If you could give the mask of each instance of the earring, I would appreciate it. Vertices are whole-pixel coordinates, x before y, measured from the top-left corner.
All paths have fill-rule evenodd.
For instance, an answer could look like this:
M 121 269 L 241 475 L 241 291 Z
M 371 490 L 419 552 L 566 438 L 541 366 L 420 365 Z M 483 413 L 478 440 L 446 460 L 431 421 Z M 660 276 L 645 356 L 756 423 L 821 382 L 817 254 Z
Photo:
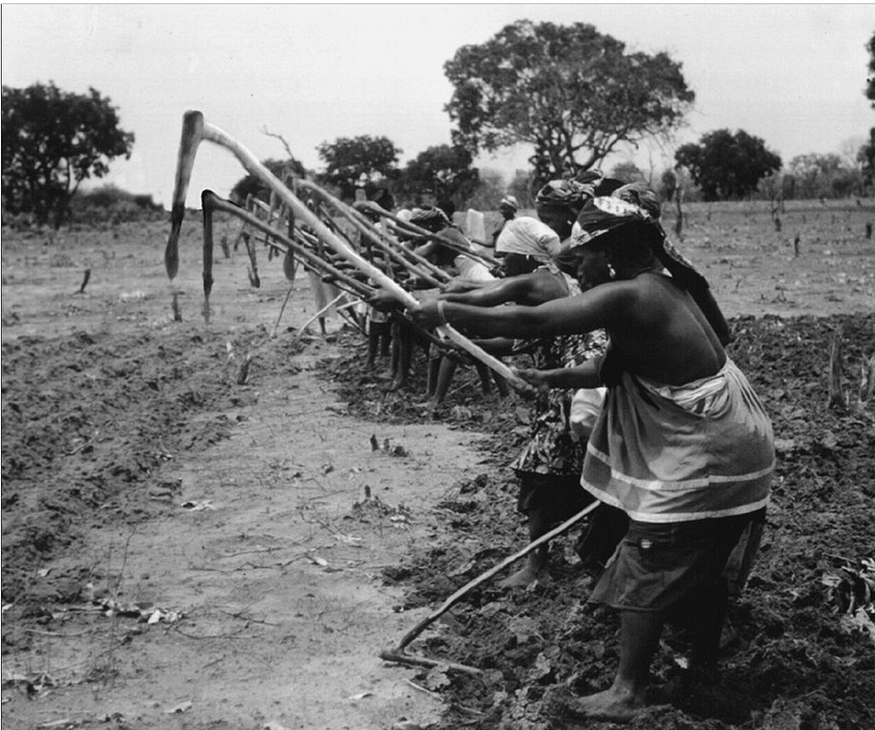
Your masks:
M 616 278 L 616 272 L 612 265 L 609 262 L 607 266 L 608 270 L 608 274 L 610 279 L 613 280 Z

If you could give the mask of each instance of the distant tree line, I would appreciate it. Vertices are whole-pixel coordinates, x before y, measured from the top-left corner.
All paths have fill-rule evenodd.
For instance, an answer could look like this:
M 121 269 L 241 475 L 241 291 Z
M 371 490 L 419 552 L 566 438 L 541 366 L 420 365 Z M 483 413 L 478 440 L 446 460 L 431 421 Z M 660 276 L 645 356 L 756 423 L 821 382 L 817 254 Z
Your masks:
M 129 159 L 135 138 L 133 134 L 120 129 L 117 111 L 109 100 L 92 87 L 87 94 L 76 94 L 62 91 L 51 82 L 47 85 L 35 84 L 23 90 L 2 86 L 2 192 L 4 212 L 15 214 L 31 213 L 39 225 L 51 224 L 57 229 L 68 217 L 71 202 L 83 181 L 91 177 L 102 178 L 109 170 L 109 163 L 119 156 Z
M 513 193 L 528 208 L 535 192 L 548 178 L 567 177 L 601 166 L 621 143 L 634 144 L 649 138 L 668 139 L 695 98 L 680 75 L 680 66 L 664 55 L 627 54 L 623 44 L 583 23 L 566 27 L 522 21 L 509 25 L 484 44 L 461 47 L 444 68 L 455 89 L 446 110 L 457 126 L 452 131 L 453 144 L 426 150 L 403 169 L 396 164 L 401 152 L 385 137 L 342 138 L 318 147 L 326 171 L 316 178 L 337 188 L 344 197 L 352 197 L 358 180 L 365 180 L 368 191 L 390 188 L 403 203 L 416 204 L 432 196 L 445 208 L 474 207 L 494 208 L 504 193 Z M 630 162 L 616 164 L 609 173 L 627 181 L 642 180 L 658 188 L 668 201 L 680 190 L 687 201 L 704 200 L 836 198 L 873 195 L 874 127 L 870 143 L 841 155 L 812 153 L 794 157 L 787 164 L 759 138 L 741 130 L 720 129 L 703 135 L 697 143 L 683 145 L 675 152 L 673 168 L 649 176 Z M 471 160 L 481 151 L 494 152 L 522 142 L 534 148 L 530 169 L 518 171 L 510 182 L 471 167 Z M 867 46 L 871 56 L 868 98 L 875 99 L 875 34 Z
M 858 159 L 861 163 L 865 181 L 870 186 L 875 185 L 875 127 L 871 127 L 869 134 L 869 142 L 859 150 Z M 875 31 L 867 44 L 867 50 L 869 54 L 868 79 L 865 93 L 873 109 L 875 109 Z
M 353 138 L 340 138 L 334 142 L 321 144 L 317 150 L 325 169 L 321 172 L 296 170 L 296 174 L 307 174 L 342 199 L 348 201 L 355 200 L 358 194 L 392 208 L 397 203 L 413 206 L 424 205 L 439 205 L 451 211 L 464 205 L 474 197 L 482 183 L 478 169 L 472 166 L 473 159 L 467 150 L 449 145 L 431 146 L 401 168 L 398 163 L 402 150 L 398 148 L 386 137 L 364 135 Z M 233 186 L 231 198 L 242 204 L 250 194 L 268 201 L 269 191 L 258 178 L 248 174 Z M 285 171 L 293 167 L 293 162 L 271 159 L 263 163 L 281 180 Z M 504 193 L 502 189 L 496 189 L 495 205 Z
M 105 185 L 86 191 L 78 191 L 70 201 L 69 223 L 91 225 L 105 223 L 113 224 L 151 220 L 165 220 L 166 212 L 163 206 L 154 202 L 153 196 L 144 194 L 132 194 L 113 185 Z
M 437 204 L 449 212 L 473 205 L 482 209 L 495 208 L 502 195 L 512 192 L 526 208 L 546 180 L 603 168 L 611 156 L 645 141 L 669 142 L 696 98 L 681 74 L 681 65 L 664 53 L 629 52 L 623 43 L 583 22 L 565 26 L 521 20 L 506 26 L 485 43 L 460 47 L 443 68 L 454 90 L 445 108 L 452 122 L 451 143 L 429 147 L 403 166 L 398 163 L 403 151 L 384 135 L 343 136 L 316 148 L 324 169 L 309 172 L 295 159 L 264 161 L 273 174 L 309 175 L 348 200 L 364 195 L 388 206 Z M 86 94 L 65 93 L 51 82 L 18 89 L 3 86 L 2 121 L 2 198 L 4 215 L 30 215 L 39 224 L 60 225 L 71 218 L 73 208 L 97 210 L 102 206 L 151 211 L 149 202 L 126 197 L 115 190 L 82 196 L 79 187 L 87 179 L 104 177 L 113 159 L 130 157 L 135 135 L 120 128 L 117 110 L 94 88 Z M 629 161 L 615 166 L 613 174 L 629 181 L 641 179 L 660 189 L 668 200 L 681 193 L 686 200 L 728 200 L 754 197 L 823 198 L 872 195 L 875 178 L 875 126 L 867 142 L 841 155 L 812 153 L 793 158 L 786 164 L 759 138 L 743 130 L 718 129 L 676 149 L 672 168 L 646 175 Z M 480 152 L 496 152 L 522 143 L 533 150 L 528 169 L 518 171 L 510 181 L 472 165 Z M 248 195 L 268 195 L 257 180 L 248 175 L 236 183 L 231 196 L 242 203 Z M 866 95 L 875 109 L 875 33 L 866 45 L 870 58 Z
M 623 144 L 634 144 L 653 137 L 666 138 L 680 126 L 696 95 L 687 86 L 678 63 L 665 54 L 628 53 L 625 44 L 587 24 L 577 23 L 567 26 L 521 20 L 507 26 L 486 43 L 461 47 L 443 68 L 455 91 L 445 109 L 456 126 L 451 132 L 451 144 L 430 147 L 401 169 L 396 163 L 401 152 L 385 137 L 340 138 L 317 148 L 326 169 L 316 178 L 338 190 L 342 197 L 351 198 L 360 184 L 376 193 L 388 188 L 403 205 L 436 204 L 449 212 L 462 206 L 496 207 L 501 197 L 511 191 L 524 206 L 530 205 L 535 191 L 549 179 L 572 176 L 596 167 Z M 518 144 L 528 144 L 534 151 L 529 161 L 532 169 L 519 172 L 503 187 L 493 174 L 483 179 L 471 162 L 482 151 L 493 152 Z M 250 184 L 242 180 L 235 189 L 237 195 Z

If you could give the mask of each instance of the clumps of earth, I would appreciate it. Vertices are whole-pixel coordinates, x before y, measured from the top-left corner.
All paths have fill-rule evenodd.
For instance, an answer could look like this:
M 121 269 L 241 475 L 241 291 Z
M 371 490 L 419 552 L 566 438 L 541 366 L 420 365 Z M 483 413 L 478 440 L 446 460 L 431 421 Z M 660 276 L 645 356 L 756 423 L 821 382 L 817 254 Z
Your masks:
M 752 380 L 773 418 L 779 457 L 765 539 L 746 592 L 732 607 L 724 638 L 721 679 L 717 686 L 689 688 L 676 681 L 686 658 L 682 638 L 666 634 L 654 664 L 655 704 L 629 725 L 634 730 L 868 730 L 875 727 L 875 411 L 865 367 L 875 353 L 875 314 L 823 317 L 734 319 L 731 355 Z M 263 368 L 277 375 L 294 373 L 306 340 L 275 340 L 269 348 L 260 347 L 270 337 L 264 327 L 237 334 L 231 344 L 218 334 L 184 327 L 161 332 L 75 334 L 64 338 L 23 337 L 2 346 L 3 603 L 15 609 L 3 615 L 3 652 L 28 650 L 29 626 L 49 619 L 52 604 L 76 602 L 78 590 L 101 581 L 93 566 L 32 578 L 38 566 L 70 549 L 90 527 L 111 520 L 133 525 L 161 514 L 163 494 L 173 497 L 180 485 L 152 478 L 172 452 L 205 450 L 223 439 L 260 394 L 246 383 Z M 619 624 L 615 615 L 586 603 L 597 574 L 580 564 L 573 549 L 576 529 L 551 544 L 551 580 L 516 592 L 499 589 L 500 576 L 477 585 L 415 639 L 408 651 L 439 662 L 434 668 L 412 668 L 418 685 L 441 696 L 448 709 L 433 730 L 536 730 L 583 727 L 605 730 L 613 725 L 564 717 L 558 697 L 599 691 L 612 680 L 617 661 Z M 414 547 L 405 561 L 384 571 L 383 580 L 404 589 L 404 607 L 438 608 L 448 597 L 525 545 L 526 529 L 515 509 L 517 488 L 508 466 L 528 436 L 532 406 L 515 395 L 482 394 L 475 368 L 460 368 L 445 403 L 433 410 L 425 393 L 425 355 L 418 351 L 410 387 L 392 392 L 385 361 L 376 370 L 364 368 L 366 344 L 358 331 L 342 330 L 336 335 L 344 355 L 321 365 L 321 374 L 332 381 L 351 416 L 377 423 L 427 423 L 436 420 L 469 435 L 482 464 L 434 507 L 435 538 Z M 369 495 L 352 509 L 359 520 L 406 520 L 408 514 Z M 373 440 L 370 448 L 401 457 L 393 444 Z M 841 368 L 830 370 L 830 352 L 841 345 Z M 443 662 L 475 668 L 477 674 L 447 669 Z
M 200 452 L 227 437 L 240 410 L 257 402 L 258 391 L 239 382 L 248 351 L 260 353 L 252 368 L 269 368 L 276 372 L 295 372 L 294 355 L 304 346 L 300 343 L 277 344 L 260 351 L 269 334 L 262 327 L 228 342 L 219 334 L 180 328 L 174 331 L 127 334 L 80 332 L 66 338 L 23 337 L 2 345 L 3 537 L 2 597 L 4 604 L 14 604 L 23 617 L 45 613 L 47 604 L 76 602 L 79 592 L 95 575 L 85 566 L 79 575 L 50 575 L 34 582 L 34 566 L 59 554 L 93 526 L 114 519 L 131 526 L 157 516 L 164 506 L 160 498 L 173 496 L 180 484 L 152 479 L 159 466 L 179 451 Z M 14 640 L 17 649 L 27 649 L 26 633 L 13 636 L 4 630 L 4 649 Z
M 681 681 L 686 660 L 683 638 L 665 634 L 653 666 L 653 705 L 626 726 L 635 730 L 719 730 L 730 728 L 777 730 L 864 730 L 875 725 L 875 406 L 868 375 L 875 352 L 875 314 L 821 318 L 742 317 L 732 320 L 731 356 L 747 374 L 774 419 L 778 460 L 766 534 L 745 593 L 733 603 L 722 640 L 721 677 L 716 685 L 690 685 Z M 551 543 L 551 579 L 522 590 L 499 589 L 499 577 L 474 588 L 407 647 L 412 655 L 477 669 L 477 674 L 448 670 L 445 665 L 422 669 L 416 681 L 445 698 L 448 710 L 436 730 L 540 730 L 582 727 L 605 730 L 614 724 L 565 716 L 557 697 L 595 693 L 611 683 L 618 659 L 618 616 L 586 601 L 598 574 L 582 565 L 573 551 L 577 529 Z M 474 367 L 461 370 L 447 400 L 435 411 L 426 403 L 423 353 L 415 364 L 413 383 L 406 391 L 389 391 L 387 374 L 363 367 L 361 338 L 351 334 L 343 357 L 325 365 L 324 375 L 335 380 L 351 414 L 376 421 L 415 422 L 439 419 L 471 434 L 484 456 L 482 473 L 473 474 L 434 510 L 443 535 L 418 547 L 404 564 L 385 571 L 384 580 L 406 588 L 406 607 L 434 607 L 525 544 L 526 530 L 515 510 L 516 485 L 508 466 L 525 440 L 532 409 L 516 396 L 482 395 Z M 830 351 L 839 346 L 841 368 L 831 370 Z

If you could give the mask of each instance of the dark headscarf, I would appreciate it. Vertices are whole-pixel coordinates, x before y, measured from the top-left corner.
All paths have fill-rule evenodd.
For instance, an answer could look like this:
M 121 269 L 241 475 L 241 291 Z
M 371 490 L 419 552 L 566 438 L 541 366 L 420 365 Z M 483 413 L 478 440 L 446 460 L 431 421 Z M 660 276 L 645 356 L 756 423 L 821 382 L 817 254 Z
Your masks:
M 539 191 L 535 202 L 538 207 L 550 207 L 562 209 L 575 218 L 587 202 L 600 195 L 607 195 L 623 185 L 622 181 L 607 177 L 600 171 L 588 170 L 580 173 L 573 179 L 558 179 L 550 182 Z M 575 275 L 577 266 L 577 258 L 564 244 L 562 250 L 555 259 L 555 262 L 564 273 Z M 572 227 L 572 234 L 575 229 L 574 221 Z
M 668 239 L 660 222 L 661 204 L 655 192 L 642 183 L 634 183 L 617 188 L 609 197 L 596 197 L 585 204 L 578 217 L 572 236 L 572 247 L 582 246 L 609 232 L 628 224 L 637 222 L 653 227 L 655 234 L 650 240 L 654 254 L 675 280 L 691 294 L 724 344 L 729 342 L 729 327 L 710 291 L 708 282 Z
M 585 201 L 592 196 L 591 189 L 585 185 L 573 180 L 560 179 L 551 181 L 541 188 L 536 195 L 535 202 L 536 207 L 549 207 L 569 209 L 575 212 L 580 210 Z
M 535 201 L 536 207 L 544 206 L 568 208 L 577 214 L 587 201 L 598 196 L 604 196 L 612 194 L 616 189 L 624 185 L 622 181 L 604 176 L 602 171 L 583 171 L 575 179 L 559 179 L 551 181 L 541 188 L 536 197 Z
M 634 183 L 624 184 L 615 189 L 609 194 L 624 201 L 635 204 L 644 211 L 652 218 L 656 220 L 660 219 L 661 215 L 661 202 L 657 194 L 643 182 L 635 182 Z
M 427 208 L 417 208 L 412 211 L 409 221 L 410 223 L 426 229 L 432 232 L 436 232 L 451 225 L 451 221 L 443 210 L 435 206 Z
M 598 170 L 588 170 L 580 172 L 574 179 L 578 183 L 584 186 L 587 190 L 588 198 L 611 195 L 616 189 L 624 185 L 624 182 L 616 178 L 606 177 L 602 171 Z

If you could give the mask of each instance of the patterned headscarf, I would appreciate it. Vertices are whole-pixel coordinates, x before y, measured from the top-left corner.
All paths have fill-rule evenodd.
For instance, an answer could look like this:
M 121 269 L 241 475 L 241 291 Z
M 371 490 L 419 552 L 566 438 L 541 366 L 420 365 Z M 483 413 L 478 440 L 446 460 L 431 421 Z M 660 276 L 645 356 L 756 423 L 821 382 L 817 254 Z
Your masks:
M 606 177 L 602 171 L 598 170 L 586 170 L 580 172 L 573 178 L 574 182 L 583 187 L 586 199 L 593 198 L 602 195 L 609 195 L 618 187 L 624 184 L 622 181 Z
M 643 182 L 636 182 L 623 185 L 609 194 L 612 196 L 636 205 L 647 213 L 652 219 L 657 220 L 661 217 L 661 203 L 657 194 Z
M 552 180 L 539 190 L 536 196 L 535 203 L 536 207 L 546 206 L 566 208 L 578 212 L 586 200 L 592 196 L 592 190 L 589 186 L 574 180 Z
M 624 225 L 634 222 L 650 223 L 661 229 L 657 219 L 654 219 L 648 210 L 636 204 L 615 196 L 615 195 L 596 197 L 586 203 L 580 212 L 572 231 L 570 247 L 574 248 L 585 245 L 599 237 Z
M 637 222 L 653 226 L 658 233 L 652 240 L 653 253 L 676 281 L 692 295 L 722 340 L 728 341 L 728 326 L 710 292 L 708 282 L 668 239 L 660 222 L 661 206 L 657 194 L 642 183 L 633 183 L 618 188 L 609 197 L 597 197 L 587 203 L 581 211 L 573 229 L 571 247 L 584 246 L 599 237 L 624 225 Z
M 659 221 L 661 214 L 661 204 L 657 194 L 643 183 L 631 183 L 618 188 L 608 197 L 596 198 L 581 211 L 572 234 L 572 247 L 582 245 L 620 226 L 635 221 L 651 224 L 658 230 L 661 246 L 654 246 L 654 252 L 661 262 L 675 277 L 685 281 L 692 275 L 700 276 L 691 262 L 685 258 L 668 239 Z
M 573 179 L 559 179 L 549 182 L 538 192 L 535 202 L 536 206 L 565 207 L 577 214 L 587 201 L 598 196 L 604 196 L 611 195 L 615 190 L 624 185 L 623 181 L 607 177 L 599 170 L 588 170 L 580 173 Z
M 433 206 L 428 208 L 415 208 L 412 212 L 410 218 L 410 223 L 434 232 L 451 225 L 451 222 L 445 212 L 437 207 Z

